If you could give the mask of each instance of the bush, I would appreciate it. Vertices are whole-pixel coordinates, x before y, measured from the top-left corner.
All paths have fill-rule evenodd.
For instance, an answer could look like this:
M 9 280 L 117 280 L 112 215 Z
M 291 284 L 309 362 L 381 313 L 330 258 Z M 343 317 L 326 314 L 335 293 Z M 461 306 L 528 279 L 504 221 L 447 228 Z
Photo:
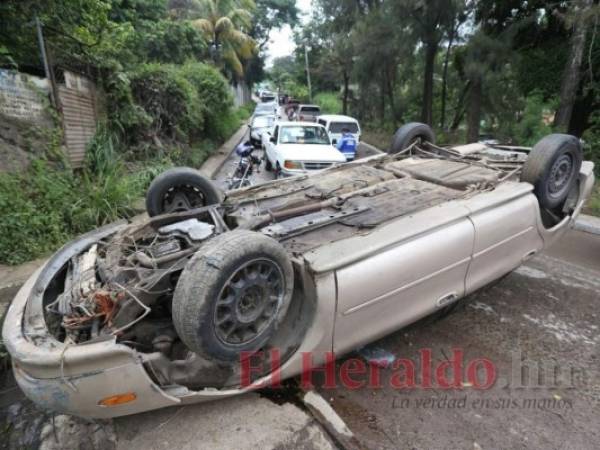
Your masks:
M 96 174 L 87 168 L 80 177 L 69 171 L 53 169 L 45 161 L 36 160 L 26 172 L 15 174 L 0 174 L 0 209 L 4 212 L 0 223 L 0 263 L 16 264 L 35 258 L 53 251 L 74 236 L 123 217 L 131 217 L 135 212 L 133 205 L 144 193 L 152 178 L 171 164 L 163 161 L 146 164 L 144 168 L 133 173 L 127 173 L 123 164 L 117 163 L 110 169 L 102 170 Z
M 332 92 L 324 92 L 318 94 L 314 96 L 313 101 L 315 104 L 319 105 L 321 109 L 321 113 L 326 114 L 342 114 L 342 104 L 341 100 L 337 94 Z
M 146 130 L 133 130 L 139 138 L 152 138 L 160 136 L 186 141 L 200 135 L 204 121 L 204 116 L 197 90 L 194 86 L 184 75 L 180 67 L 166 64 L 149 63 L 139 66 L 137 70 L 130 75 L 133 98 L 136 104 L 140 106 L 151 119 L 149 126 Z

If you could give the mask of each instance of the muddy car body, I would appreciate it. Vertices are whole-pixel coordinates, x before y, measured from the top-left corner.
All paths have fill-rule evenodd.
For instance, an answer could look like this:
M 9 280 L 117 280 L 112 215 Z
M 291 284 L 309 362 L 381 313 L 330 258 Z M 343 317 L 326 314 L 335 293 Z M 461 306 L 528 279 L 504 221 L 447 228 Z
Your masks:
M 222 199 L 207 190 L 203 206 L 173 200 L 173 186 L 167 190 L 167 214 L 159 214 L 150 204 L 151 219 L 110 225 L 92 232 L 63 247 L 21 288 L 8 312 L 3 332 L 19 385 L 30 398 L 43 407 L 87 417 L 113 417 L 162 407 L 226 398 L 302 372 L 302 353 L 311 352 L 313 365 L 323 364 L 327 351 L 339 356 L 432 313 L 445 310 L 462 298 L 518 267 L 521 263 L 561 237 L 579 213 L 594 184 L 593 163 L 581 162 L 579 142 L 570 136 L 552 135 L 531 149 L 491 147 L 481 144 L 440 148 L 414 127 L 397 135 L 390 155 L 379 155 L 315 173 L 227 192 Z M 249 385 L 241 386 L 239 356 L 241 350 L 251 352 L 277 349 L 281 358 L 278 371 L 256 373 Z

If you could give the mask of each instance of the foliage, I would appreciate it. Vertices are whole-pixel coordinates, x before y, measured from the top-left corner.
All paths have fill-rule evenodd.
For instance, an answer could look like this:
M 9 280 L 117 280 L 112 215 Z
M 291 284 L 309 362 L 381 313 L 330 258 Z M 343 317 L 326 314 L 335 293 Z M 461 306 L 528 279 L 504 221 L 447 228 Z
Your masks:
M 342 105 L 339 94 L 332 92 L 322 92 L 314 96 L 313 101 L 314 103 L 319 105 L 321 109 L 321 113 L 326 114 L 342 114 Z
M 239 78 L 243 76 L 243 61 L 250 59 L 256 52 L 256 42 L 245 31 L 251 27 L 252 21 L 251 11 L 256 7 L 252 0 L 204 0 L 200 5 L 199 11 L 202 17 L 193 21 L 193 25 L 199 30 L 210 44 L 214 59 L 220 67 L 226 67 L 231 73 Z

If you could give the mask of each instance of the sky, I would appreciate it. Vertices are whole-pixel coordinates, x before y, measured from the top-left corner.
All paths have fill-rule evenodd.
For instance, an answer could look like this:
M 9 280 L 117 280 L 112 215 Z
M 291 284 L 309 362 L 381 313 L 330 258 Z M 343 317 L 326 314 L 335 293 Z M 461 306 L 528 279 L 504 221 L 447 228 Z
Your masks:
M 269 42 L 267 48 L 267 54 L 266 63 L 267 67 L 270 67 L 274 58 L 284 56 L 291 55 L 295 48 L 293 41 L 293 33 L 290 27 L 287 25 L 281 28 L 272 30 L 269 35 Z M 312 0 L 297 0 L 296 3 L 301 15 L 301 20 L 303 23 L 308 20 L 308 16 L 310 12 Z

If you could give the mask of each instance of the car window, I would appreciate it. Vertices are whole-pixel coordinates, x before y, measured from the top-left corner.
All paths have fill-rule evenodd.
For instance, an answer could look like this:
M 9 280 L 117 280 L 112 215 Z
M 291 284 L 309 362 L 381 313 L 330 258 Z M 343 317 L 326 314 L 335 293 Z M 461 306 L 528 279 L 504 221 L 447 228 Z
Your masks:
M 300 108 L 301 112 L 306 113 L 318 113 L 320 112 L 320 108 L 317 106 L 304 106 Z
M 274 117 L 266 116 L 260 116 L 255 118 L 252 122 L 252 127 L 257 128 L 263 128 L 270 127 L 273 125 L 274 121 Z
M 328 123 L 324 120 L 320 119 L 319 118 L 318 123 L 324 126 L 328 125 L 326 124 Z
M 359 130 L 358 125 L 356 122 L 331 122 L 330 126 L 329 127 L 329 131 L 333 133 L 341 133 L 343 129 L 348 129 L 350 133 L 358 133 Z
M 284 144 L 309 144 L 330 145 L 330 141 L 325 129 L 319 126 L 286 126 L 281 128 L 281 135 L 279 139 L 279 143 Z

